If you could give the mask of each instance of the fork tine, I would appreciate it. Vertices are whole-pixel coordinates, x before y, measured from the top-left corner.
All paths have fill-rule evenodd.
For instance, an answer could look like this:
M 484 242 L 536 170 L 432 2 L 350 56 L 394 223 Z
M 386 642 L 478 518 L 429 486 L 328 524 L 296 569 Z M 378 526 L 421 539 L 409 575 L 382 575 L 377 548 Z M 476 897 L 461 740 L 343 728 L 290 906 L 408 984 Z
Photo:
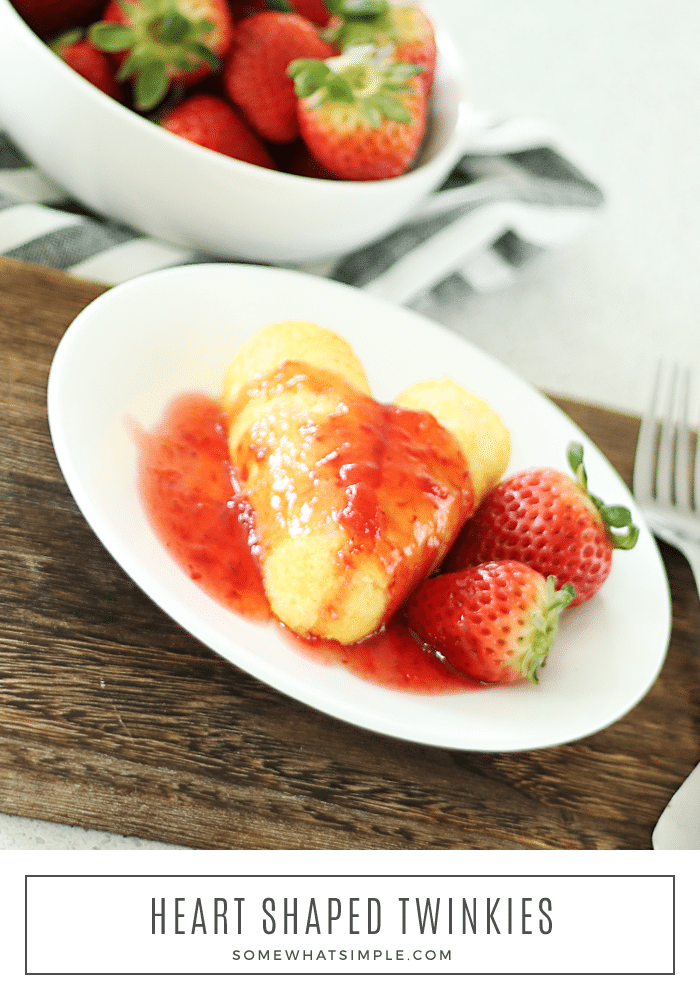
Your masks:
M 636 499 L 654 534 L 682 552 L 688 560 L 700 593 L 700 424 L 697 420 L 691 428 L 688 418 L 691 409 L 696 413 L 697 402 L 690 369 L 683 366 L 683 374 L 679 377 L 679 366 L 675 365 L 669 376 L 660 362 L 650 403 L 641 421 L 634 466 L 633 487 Z M 695 437 L 695 447 L 691 449 L 692 438 Z
M 637 443 L 633 474 L 633 493 L 640 504 L 646 504 L 653 499 L 655 491 L 656 444 L 657 436 L 657 410 L 662 378 L 662 363 L 658 364 L 654 385 L 647 409 L 642 417 Z
M 675 461 L 675 501 L 678 508 L 686 513 L 691 511 L 690 465 L 691 461 L 690 444 L 690 431 L 688 423 L 690 380 L 690 372 L 686 369 L 683 374 L 681 390 L 679 399 L 677 433 Z
M 674 365 L 670 376 L 670 380 L 665 392 L 665 404 L 662 409 L 661 429 L 659 439 L 656 487 L 656 496 L 659 502 L 669 505 L 673 503 L 674 461 L 674 452 L 677 400 L 677 384 L 678 376 L 677 365 Z

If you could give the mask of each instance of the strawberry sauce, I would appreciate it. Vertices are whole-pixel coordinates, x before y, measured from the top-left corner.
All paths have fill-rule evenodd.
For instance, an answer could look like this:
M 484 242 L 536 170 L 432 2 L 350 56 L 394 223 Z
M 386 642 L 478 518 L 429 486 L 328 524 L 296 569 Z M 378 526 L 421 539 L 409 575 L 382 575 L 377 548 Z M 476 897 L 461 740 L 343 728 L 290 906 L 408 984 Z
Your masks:
M 275 623 L 286 642 L 303 654 L 330 665 L 340 665 L 364 679 L 390 688 L 417 693 L 447 693 L 481 686 L 466 678 L 455 675 L 447 664 L 421 646 L 404 623 L 399 611 L 379 633 L 349 647 L 327 640 L 301 638 L 275 620 L 267 601 L 255 552 L 254 514 L 246 500 L 237 492 L 228 455 L 224 418 L 216 401 L 204 396 L 191 394 L 174 399 L 159 426 L 153 432 L 138 431 L 140 495 L 152 527 L 175 561 L 207 594 L 232 611 L 258 623 Z
M 231 610 L 259 622 L 270 621 L 271 615 L 251 541 L 253 513 L 233 487 L 221 414 L 215 402 L 202 396 L 186 395 L 176 400 L 167 411 L 161 425 L 152 433 L 139 433 L 140 459 L 139 473 L 141 496 L 153 529 L 181 568 L 213 598 Z

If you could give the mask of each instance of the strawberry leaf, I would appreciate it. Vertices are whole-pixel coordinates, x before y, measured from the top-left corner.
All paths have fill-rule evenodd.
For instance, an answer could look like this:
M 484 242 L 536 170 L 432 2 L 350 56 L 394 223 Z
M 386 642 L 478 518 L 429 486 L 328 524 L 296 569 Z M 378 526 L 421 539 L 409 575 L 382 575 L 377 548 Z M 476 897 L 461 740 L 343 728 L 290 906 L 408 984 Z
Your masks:
M 336 14 L 346 20 L 356 18 L 373 18 L 385 14 L 389 8 L 388 0 L 325 0 L 325 5 L 329 12 Z
M 402 83 L 414 76 L 424 72 L 424 68 L 420 64 L 399 62 L 390 64 L 387 73 L 387 83 Z
M 81 41 L 84 36 L 83 29 L 77 28 L 66 32 L 53 41 L 49 47 L 58 54 L 60 54 L 61 49 L 74 45 Z
M 609 506 L 605 508 L 606 512 L 606 520 L 609 525 L 614 528 L 623 528 L 627 527 L 632 523 L 630 511 L 626 508 L 621 506 Z
M 608 535 L 614 548 L 628 550 L 634 547 L 638 539 L 639 533 L 638 527 L 633 524 L 631 514 L 627 508 L 620 506 L 606 506 L 597 496 L 592 498 L 604 522 Z
M 406 106 L 389 93 L 385 92 L 381 92 L 372 97 L 372 104 L 384 117 L 405 124 L 411 124 L 412 117 Z
M 325 84 L 325 89 L 329 100 L 345 103 L 355 103 L 355 96 L 352 88 L 346 80 L 339 76 L 330 74 Z
M 364 107 L 364 114 L 367 121 L 372 128 L 377 129 L 381 128 L 382 120 L 382 112 L 372 102 L 367 102 Z
M 287 69 L 287 74 L 294 80 L 295 92 L 299 98 L 309 97 L 321 88 L 332 71 L 323 61 L 314 59 L 300 59 L 292 62 Z
M 117 80 L 124 81 L 135 75 L 142 69 L 151 64 L 151 60 L 149 56 L 141 52 L 136 51 L 131 53 L 121 65 L 115 75 Z
M 204 62 L 210 66 L 216 71 L 222 66 L 221 59 L 209 48 L 201 42 L 192 41 L 188 46 L 188 51 L 197 57 L 197 63 Z
M 587 479 L 585 469 L 583 463 L 583 446 L 577 442 L 571 442 L 567 449 L 567 459 L 570 467 L 583 489 L 587 489 Z
M 196 64 L 195 60 L 185 52 L 183 52 L 172 59 L 170 63 L 170 67 L 185 72 L 192 69 Z
M 118 5 L 129 19 L 130 23 L 139 16 L 139 9 L 138 5 L 131 3 L 126 0 L 117 0 Z M 154 10 L 159 12 L 160 8 L 159 0 L 153 0 Z M 147 3 L 142 5 L 147 9 L 149 9 L 149 4 Z
M 522 661 L 521 668 L 523 675 L 535 684 L 539 683 L 538 671 L 546 662 L 557 634 L 560 616 L 575 597 L 575 588 L 568 582 L 560 590 L 556 590 L 556 578 L 551 574 L 547 579 L 546 597 L 541 610 L 533 610 L 530 615 L 530 623 L 534 630 L 530 646 Z
M 204 18 L 191 23 L 191 34 L 199 36 L 208 35 L 216 28 L 214 24 L 209 18 Z
M 160 63 L 155 62 L 147 65 L 138 72 L 134 85 L 134 101 L 137 108 L 141 110 L 149 110 L 156 106 L 165 96 L 168 90 L 169 82 L 165 67 Z
M 587 475 L 583 462 L 583 445 L 575 442 L 570 444 L 567 450 L 567 458 L 570 466 L 576 477 L 576 482 L 594 504 L 604 524 L 609 541 L 613 547 L 628 550 L 634 547 L 638 539 L 639 533 L 638 527 L 633 524 L 631 512 L 626 507 L 619 505 L 608 506 L 598 497 L 589 492 L 587 482 Z
M 174 10 L 166 13 L 159 25 L 159 37 L 163 42 L 171 44 L 176 44 L 187 38 L 190 33 L 192 27 L 191 22 L 178 11 Z
M 89 39 L 94 46 L 104 52 L 120 52 L 133 46 L 137 39 L 136 32 L 130 26 L 116 24 L 109 22 L 97 22 L 89 28 Z

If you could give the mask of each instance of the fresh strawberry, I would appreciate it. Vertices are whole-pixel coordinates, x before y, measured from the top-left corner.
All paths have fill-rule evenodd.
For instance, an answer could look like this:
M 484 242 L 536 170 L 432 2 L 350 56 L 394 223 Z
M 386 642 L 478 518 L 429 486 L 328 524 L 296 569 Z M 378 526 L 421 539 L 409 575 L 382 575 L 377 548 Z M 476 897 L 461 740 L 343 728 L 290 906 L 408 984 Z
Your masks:
M 213 95 L 197 94 L 184 99 L 161 120 L 160 126 L 186 139 L 227 156 L 271 169 L 276 169 L 272 159 L 263 144 L 237 112 L 225 101 Z
M 422 82 L 429 96 L 432 91 L 437 53 L 435 34 L 431 20 L 420 6 L 410 0 L 326 0 L 326 5 L 333 15 L 324 37 L 335 43 L 341 50 L 358 45 L 371 44 L 379 48 L 393 46 L 393 58 L 397 61 L 417 64 L 423 68 Z
M 115 78 L 112 64 L 107 56 L 101 51 L 95 48 L 85 36 L 82 29 L 75 29 L 62 35 L 51 44 L 51 49 L 74 70 L 99 89 L 109 96 L 118 101 L 122 100 L 122 88 Z
M 103 14 L 102 20 L 91 26 L 89 36 L 92 43 L 102 51 L 114 53 L 119 65 L 118 80 L 133 79 L 134 105 L 138 110 L 151 110 L 162 101 L 174 81 L 189 85 L 205 77 L 219 68 L 230 47 L 233 30 L 233 19 L 225 0 L 110 0 Z
M 459 672 L 486 683 L 512 683 L 527 679 L 538 684 L 538 671 L 546 661 L 557 633 L 561 612 L 571 603 L 574 588 L 568 584 L 557 592 L 554 577 L 546 578 L 528 566 L 514 561 L 494 561 L 454 573 L 446 573 L 427 579 L 410 598 L 405 609 L 408 624 L 421 641 L 434 649 Z
M 600 588 L 610 573 L 614 548 L 631 549 L 637 542 L 638 528 L 632 524 L 630 510 L 621 506 L 608 506 L 588 492 L 582 446 L 574 444 L 568 448 L 567 457 L 576 480 L 554 468 L 530 468 L 501 482 L 484 499 L 458 538 L 444 564 L 445 571 L 454 571 L 495 559 L 518 560 L 531 566 L 546 576 L 555 575 L 559 588 L 570 582 L 577 592 L 572 606 L 579 605 L 590 599 Z
M 87 25 L 98 17 L 104 5 L 104 0 L 12 0 L 12 4 L 20 15 L 36 34 L 45 39 L 73 28 Z
M 263 138 L 276 143 L 292 142 L 299 134 L 294 86 L 286 71 L 292 61 L 303 58 L 324 59 L 336 53 L 336 49 L 321 38 L 316 27 L 300 15 L 268 11 L 244 19 L 235 26 L 232 49 L 223 71 L 224 85 L 229 97 L 243 111 L 251 125 Z
M 426 129 L 427 101 L 423 88 L 416 80 L 422 69 L 414 64 L 396 63 L 370 46 L 359 46 L 327 61 L 301 59 L 291 64 L 288 73 L 293 77 L 299 101 L 298 113 L 301 135 L 312 154 L 321 164 L 341 179 L 358 181 L 384 179 L 403 174 L 413 162 L 420 148 Z

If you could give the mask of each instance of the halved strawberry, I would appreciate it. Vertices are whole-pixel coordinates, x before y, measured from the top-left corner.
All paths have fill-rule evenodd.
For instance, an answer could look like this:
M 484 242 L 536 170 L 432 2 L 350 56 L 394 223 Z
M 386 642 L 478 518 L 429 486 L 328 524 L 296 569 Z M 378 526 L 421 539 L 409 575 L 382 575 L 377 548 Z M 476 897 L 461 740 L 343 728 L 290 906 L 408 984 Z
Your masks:
M 113 99 L 121 101 L 123 96 L 121 86 L 115 78 L 114 69 L 108 57 L 90 43 L 82 29 L 78 28 L 63 34 L 51 44 L 52 50 L 74 70 L 95 86 Z
M 623 506 L 608 506 L 588 491 L 582 445 L 571 444 L 566 455 L 576 479 L 554 468 L 529 468 L 502 481 L 483 499 L 478 509 L 464 528 L 444 563 L 445 571 L 454 571 L 495 559 L 518 560 L 531 566 L 544 575 L 555 575 L 559 587 L 569 583 L 575 587 L 576 596 L 571 606 L 579 605 L 590 599 L 600 588 L 610 573 L 614 548 L 631 549 L 636 543 L 640 531 L 632 523 L 630 510 Z
M 420 5 L 410 0 L 326 0 L 326 5 L 333 15 L 324 36 L 338 46 L 342 50 L 359 45 L 371 44 L 380 47 L 391 45 L 394 51 L 393 58 L 397 61 L 417 64 L 423 68 L 422 82 L 429 96 L 432 91 L 437 55 L 436 39 L 432 22 Z
M 267 11 L 244 19 L 236 24 L 231 51 L 223 71 L 223 81 L 228 96 L 243 111 L 251 125 L 263 138 L 276 143 L 292 142 L 299 134 L 294 86 L 287 73 L 288 64 L 299 58 L 324 59 L 336 53 L 336 49 L 321 38 L 316 27 L 309 21 L 296 14 Z
M 162 101 L 174 81 L 189 85 L 221 68 L 223 58 L 230 48 L 233 30 L 233 18 L 225 0 L 110 0 L 103 14 L 102 20 L 91 26 L 88 37 L 95 47 L 114 54 L 119 64 L 118 80 L 133 79 L 134 105 L 138 110 L 151 110 Z
M 530 567 L 515 561 L 494 561 L 454 573 L 447 573 L 427 579 L 410 598 L 405 609 L 408 624 L 421 641 L 439 653 L 459 672 L 486 683 L 514 683 L 526 679 L 538 684 L 538 671 L 545 664 L 556 637 L 561 613 L 572 601 L 574 590 L 570 584 L 557 591 L 554 577 L 545 578 Z
M 243 119 L 227 102 L 213 95 L 197 94 L 184 99 L 159 122 L 162 127 L 186 139 L 227 156 L 271 169 L 275 169 L 275 165 L 265 147 Z
M 321 164 L 338 177 L 345 180 L 373 180 L 390 178 L 404 173 L 414 161 L 424 138 L 427 120 L 427 98 L 418 78 L 422 70 L 418 65 L 393 62 L 390 53 L 370 46 L 358 46 L 325 61 L 301 59 L 291 64 L 288 71 L 294 82 L 299 101 L 298 112 L 301 135 L 312 154 Z

